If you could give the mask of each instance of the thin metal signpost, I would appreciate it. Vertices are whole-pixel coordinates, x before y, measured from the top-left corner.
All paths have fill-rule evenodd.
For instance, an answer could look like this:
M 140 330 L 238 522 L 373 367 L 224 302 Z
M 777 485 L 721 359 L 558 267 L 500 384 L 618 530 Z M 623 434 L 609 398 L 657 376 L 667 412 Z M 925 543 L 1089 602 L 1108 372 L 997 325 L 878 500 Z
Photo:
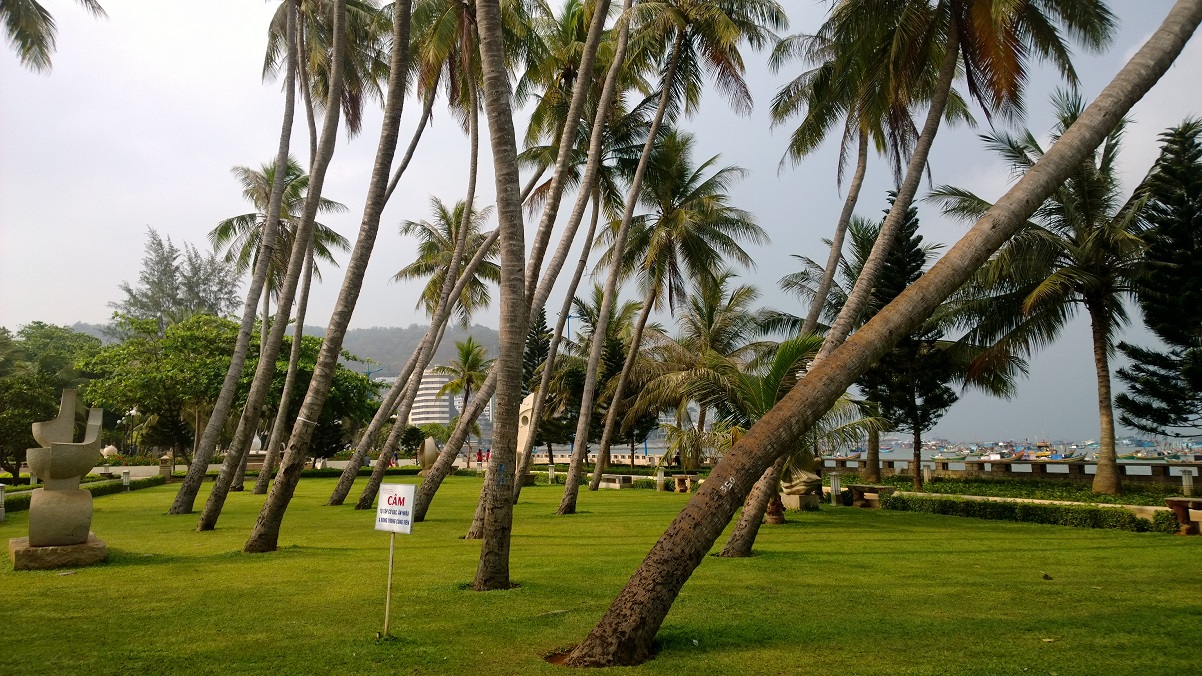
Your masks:
M 382 484 L 379 490 L 379 499 L 376 516 L 375 529 L 390 532 L 390 541 L 384 624 L 382 637 L 389 636 L 390 620 L 391 592 L 394 564 L 396 533 L 411 534 L 412 516 L 412 507 L 415 495 L 415 486 L 411 484 Z

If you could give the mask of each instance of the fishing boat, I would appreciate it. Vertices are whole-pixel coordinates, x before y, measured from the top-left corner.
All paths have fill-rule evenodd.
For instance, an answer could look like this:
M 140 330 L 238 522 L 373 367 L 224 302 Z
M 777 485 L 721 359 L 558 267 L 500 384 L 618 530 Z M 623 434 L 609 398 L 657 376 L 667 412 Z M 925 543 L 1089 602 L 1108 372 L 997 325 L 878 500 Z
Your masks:
M 1007 451 L 1003 450 L 986 453 L 979 460 L 983 462 L 1012 462 L 1022 459 L 1023 452 L 1015 451 Z
M 967 453 L 956 451 L 951 451 L 946 449 L 932 456 L 932 460 L 959 462 L 964 461 L 967 457 Z
M 858 460 L 861 456 L 861 452 L 855 452 L 851 453 L 837 453 L 830 457 L 830 459 L 839 460 Z
M 1047 462 L 1066 462 L 1082 460 L 1084 459 L 1084 452 L 1074 452 L 1070 451 L 1066 452 L 1054 451 L 1051 454 L 1045 457 L 1037 458 L 1038 461 Z

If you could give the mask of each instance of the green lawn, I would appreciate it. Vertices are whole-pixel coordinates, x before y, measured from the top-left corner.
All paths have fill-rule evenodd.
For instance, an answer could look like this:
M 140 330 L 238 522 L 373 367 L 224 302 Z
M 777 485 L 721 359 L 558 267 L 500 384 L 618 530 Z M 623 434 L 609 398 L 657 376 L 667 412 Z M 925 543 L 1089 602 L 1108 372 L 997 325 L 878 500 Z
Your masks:
M 511 563 L 518 590 L 482 594 L 464 590 L 474 574 L 480 544 L 461 540 L 481 485 L 477 478 L 451 477 L 444 483 L 427 522 L 398 539 L 393 628 L 398 640 L 379 643 L 373 638 L 382 625 L 388 534 L 372 531 L 372 513 L 321 506 L 335 480 L 304 479 L 285 521 L 281 551 L 263 556 L 239 553 L 263 498 L 249 494 L 231 494 L 217 532 L 195 533 L 195 517 L 164 517 L 176 489 L 171 485 L 97 498 L 93 529 L 111 548 L 108 563 L 65 576 L 56 571 L 16 573 L 0 565 L 0 625 L 11 673 L 500 673 L 565 673 L 541 657 L 581 640 L 688 496 L 647 491 L 607 491 L 582 495 L 578 516 L 554 517 L 561 487 L 527 487 L 517 509 Z M 791 514 L 787 526 L 764 526 L 753 560 L 707 559 L 689 582 L 660 631 L 662 649 L 656 660 L 622 673 L 863 674 L 1174 674 L 1197 673 L 1202 635 L 1202 539 L 1007 523 L 915 514 L 826 507 L 819 513 Z M 0 525 L 0 540 L 25 535 L 28 512 L 16 512 Z

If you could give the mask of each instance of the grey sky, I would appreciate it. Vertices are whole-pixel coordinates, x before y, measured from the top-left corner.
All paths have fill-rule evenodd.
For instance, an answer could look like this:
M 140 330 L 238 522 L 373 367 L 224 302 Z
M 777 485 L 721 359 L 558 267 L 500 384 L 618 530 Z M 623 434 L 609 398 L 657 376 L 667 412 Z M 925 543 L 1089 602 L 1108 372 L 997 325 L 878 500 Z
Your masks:
M 197 3 L 103 0 L 110 19 L 97 21 L 71 2 L 47 2 L 60 27 L 52 74 L 35 75 L 19 67 L 7 44 L 0 56 L 0 313 L 0 325 L 12 328 L 36 320 L 63 324 L 106 321 L 120 281 L 137 279 L 147 227 L 205 248 L 207 232 L 221 219 L 248 210 L 229 168 L 240 164 L 258 167 L 274 154 L 282 107 L 279 84 L 260 81 L 266 25 L 276 3 L 224 0 Z M 758 106 L 750 117 L 737 117 L 711 92 L 698 115 L 682 125 L 697 135 L 702 158 L 721 153 L 721 164 L 739 164 L 751 173 L 733 192 L 736 204 L 753 212 L 774 241 L 751 252 L 759 267 L 742 275 L 760 287 L 765 305 L 802 312 L 795 300 L 777 291 L 776 280 L 793 269 L 792 253 L 825 259 L 820 239 L 829 235 L 843 199 L 834 182 L 836 149 L 833 141 L 799 167 L 777 171 L 788 128 L 770 129 L 766 103 L 793 71 L 771 75 L 762 55 L 748 53 L 748 79 Z M 1015 401 L 1003 402 L 968 394 L 934 431 L 952 438 L 1097 437 L 1096 387 L 1086 322 L 1077 321 L 1060 341 L 1035 359 Z M 426 320 L 413 310 L 419 287 L 389 282 L 396 270 L 413 258 L 414 241 L 395 234 L 400 220 L 427 218 L 430 194 L 449 202 L 463 198 L 468 143 L 447 114 L 436 110 L 437 117 L 386 212 L 352 327 L 405 325 Z M 1139 180 L 1156 157 L 1156 135 L 1188 115 L 1202 113 L 1202 43 L 1196 37 L 1165 79 L 1136 107 L 1125 144 L 1124 173 L 1129 184 Z M 994 199 L 1008 187 L 1007 168 L 982 148 L 975 129 L 943 130 L 936 141 L 931 163 L 935 184 L 952 183 Z M 322 219 L 354 241 L 376 143 L 379 113 L 368 114 L 361 137 L 349 140 L 342 133 L 324 194 L 351 207 L 350 213 Z M 1079 54 L 1076 58 L 1085 96 L 1094 96 L 1153 30 L 1172 4 L 1167 0 L 1111 0 L 1122 26 L 1112 49 L 1101 55 Z M 1025 126 L 1041 134 L 1051 126 L 1048 99 L 1057 79 L 1043 68 L 1032 75 Z M 858 212 L 878 216 L 891 180 L 882 162 L 872 162 Z M 337 295 L 342 273 L 327 269 L 325 283 L 313 290 L 308 323 L 325 324 Z M 785 2 L 793 32 L 811 32 L 822 21 L 826 2 Z M 950 244 L 966 230 L 919 205 L 925 240 Z M 484 141 L 477 204 L 490 204 L 494 191 L 487 145 Z M 307 137 L 298 119 L 292 147 L 299 158 L 307 157 Z M 402 146 L 415 125 L 418 108 L 410 102 L 403 121 Z M 496 326 L 496 310 L 481 315 L 480 322 Z M 561 300 L 554 295 L 547 307 L 552 320 Z

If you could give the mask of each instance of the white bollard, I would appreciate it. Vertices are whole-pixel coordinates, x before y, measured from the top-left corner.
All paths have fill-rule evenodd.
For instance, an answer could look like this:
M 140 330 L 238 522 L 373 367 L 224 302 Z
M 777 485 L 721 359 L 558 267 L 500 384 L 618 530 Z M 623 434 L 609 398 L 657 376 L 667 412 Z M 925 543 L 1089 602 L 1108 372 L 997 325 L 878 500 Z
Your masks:
M 664 477 L 664 470 L 661 464 L 657 469 L 656 475 L 656 479 L 657 491 L 663 491 L 665 478 Z
M 1193 497 L 1193 488 L 1194 484 L 1193 479 L 1193 471 L 1189 469 L 1182 469 L 1182 492 L 1185 497 Z
M 924 484 L 929 483 L 933 480 L 933 468 L 929 467 L 921 467 L 921 473 L 922 479 Z
M 830 484 L 831 500 L 832 506 L 842 506 L 840 480 L 839 473 L 835 472 L 830 472 Z
M 549 485 L 555 485 L 556 481 L 556 476 L 555 465 L 551 464 L 548 468 L 548 481 Z

